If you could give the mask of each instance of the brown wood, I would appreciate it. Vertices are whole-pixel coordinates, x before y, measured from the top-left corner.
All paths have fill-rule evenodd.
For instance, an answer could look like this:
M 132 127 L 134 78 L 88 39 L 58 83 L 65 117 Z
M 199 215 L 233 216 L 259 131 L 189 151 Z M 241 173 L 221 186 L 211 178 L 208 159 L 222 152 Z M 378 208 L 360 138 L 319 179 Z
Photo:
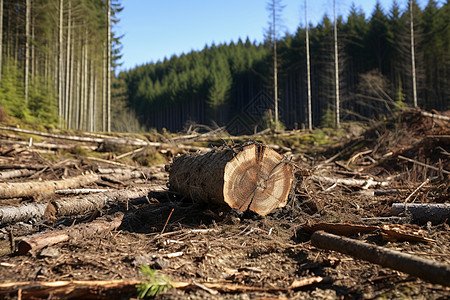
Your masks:
M 63 229 L 44 233 L 39 233 L 23 238 L 18 244 L 17 254 L 22 255 L 26 254 L 30 252 L 34 253 L 45 247 L 49 246 L 72 239 L 100 237 L 109 232 L 118 228 L 121 224 L 124 215 L 120 212 L 118 215 L 112 218 L 106 216 L 89 223 L 84 223 Z
M 317 231 L 312 234 L 311 239 L 312 244 L 316 247 L 340 252 L 351 256 L 377 264 L 415 276 L 430 282 L 440 284 L 446 286 L 450 286 L 450 265 L 446 265 L 432 260 L 413 255 L 400 252 L 344 237 L 339 236 L 321 231 Z
M 291 190 L 293 179 L 293 166 L 278 153 L 262 144 L 253 143 L 242 146 L 226 147 L 218 150 L 214 150 L 205 154 L 189 154 L 176 158 L 169 168 L 169 185 L 170 189 L 196 201 L 226 205 L 242 211 L 250 210 L 264 216 L 271 212 L 275 208 L 284 206 Z
M 87 281 L 73 280 L 75 281 L 56 281 L 48 282 L 30 281 L 18 282 L 0 283 L 0 295 L 5 295 L 16 296 L 20 289 L 23 298 L 29 299 L 40 298 L 46 298 L 50 295 L 59 299 L 112 299 L 123 298 L 124 294 L 129 293 L 136 294 L 136 286 L 146 281 L 128 280 Z M 299 280 L 294 280 L 290 286 L 284 288 L 251 286 L 240 285 L 231 283 L 217 282 L 192 283 L 190 282 L 172 282 L 173 288 L 185 291 L 203 289 L 207 288 L 224 293 L 248 292 L 264 292 L 269 293 L 286 292 L 321 282 L 324 278 L 318 277 L 310 277 Z

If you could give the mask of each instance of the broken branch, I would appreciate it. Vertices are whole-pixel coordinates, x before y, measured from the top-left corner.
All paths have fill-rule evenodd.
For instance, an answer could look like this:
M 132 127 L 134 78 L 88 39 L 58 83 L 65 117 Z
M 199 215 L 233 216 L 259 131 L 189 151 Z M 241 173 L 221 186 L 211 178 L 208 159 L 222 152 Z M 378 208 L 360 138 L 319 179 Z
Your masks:
M 450 286 L 450 266 L 438 262 L 413 255 L 400 252 L 344 237 L 339 236 L 321 231 L 317 231 L 311 235 L 311 241 L 314 246 L 319 248 L 336 251 L 386 267 L 406 273 L 430 282 L 440 284 L 446 286 Z

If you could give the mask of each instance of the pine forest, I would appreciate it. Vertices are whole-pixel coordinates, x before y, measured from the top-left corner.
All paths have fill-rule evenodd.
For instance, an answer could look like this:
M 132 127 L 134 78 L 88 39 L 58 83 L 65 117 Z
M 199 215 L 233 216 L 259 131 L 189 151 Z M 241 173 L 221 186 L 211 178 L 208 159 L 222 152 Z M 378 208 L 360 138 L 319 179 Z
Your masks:
M 179 131 L 193 123 L 226 127 L 230 133 L 247 133 L 261 130 L 274 125 L 274 118 L 279 116 L 279 125 L 287 129 L 304 128 L 309 122 L 316 127 L 335 127 L 339 121 L 364 121 L 385 116 L 403 107 L 416 105 L 424 109 L 444 110 L 449 108 L 450 88 L 450 14 L 448 2 L 440 4 L 432 0 L 422 10 L 413 0 L 404 12 L 395 1 L 388 10 L 377 3 L 369 17 L 353 5 L 347 16 L 332 17 L 325 15 L 319 24 L 307 26 L 300 25 L 295 33 L 272 34 L 276 28 L 269 26 L 264 42 L 260 43 L 246 39 L 218 45 L 205 45 L 205 49 L 167 58 L 163 61 L 142 65 L 126 71 L 116 72 L 120 64 L 121 50 L 120 37 L 115 34 L 114 26 L 120 21 L 121 3 L 109 0 L 1 0 L 0 43 L 1 60 L 0 105 L 4 113 L 27 121 L 63 128 L 91 131 L 140 131 L 152 128 Z M 411 41 L 413 31 L 415 56 L 412 60 Z M 310 71 L 310 92 L 308 92 L 307 67 Z M 278 67 L 275 81 L 274 64 Z M 307 61 L 307 41 L 310 54 Z M 309 108 L 308 94 L 312 95 Z M 413 60 L 415 66 L 414 73 L 411 66 Z

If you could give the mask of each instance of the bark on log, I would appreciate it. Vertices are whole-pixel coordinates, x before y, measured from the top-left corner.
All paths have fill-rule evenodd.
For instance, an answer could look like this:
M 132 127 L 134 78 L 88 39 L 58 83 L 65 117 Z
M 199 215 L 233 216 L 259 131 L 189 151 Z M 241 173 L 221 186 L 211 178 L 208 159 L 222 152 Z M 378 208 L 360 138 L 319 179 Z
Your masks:
M 17 255 L 23 255 L 29 252 L 35 253 L 45 247 L 49 246 L 72 239 L 99 237 L 109 232 L 118 228 L 121 224 L 124 215 L 121 213 L 114 217 L 106 216 L 98 219 L 92 222 L 80 224 L 60 230 L 43 233 L 39 233 L 23 238 L 18 244 Z
M 440 224 L 450 220 L 450 204 L 443 204 L 421 203 L 392 203 L 391 214 L 394 216 L 406 211 L 406 212 L 411 214 L 414 222 L 421 224 L 425 224 L 430 221 L 434 224 Z
M 203 202 L 229 206 L 242 211 L 250 210 L 264 216 L 274 209 L 285 205 L 290 192 L 293 180 L 293 169 L 290 163 L 278 153 L 262 144 L 254 143 L 251 144 L 216 150 L 203 154 L 186 155 L 176 158 L 169 168 L 169 185 L 170 189 L 194 200 Z
M 139 198 L 148 194 L 152 189 L 160 190 L 160 185 L 154 185 L 142 190 L 134 191 L 127 190 L 115 191 L 92 195 L 87 198 L 67 199 L 62 199 L 46 203 L 41 202 L 35 203 L 30 203 L 19 206 L 6 206 L 0 207 L 0 225 L 4 225 L 21 221 L 26 222 L 32 219 L 43 219 L 48 206 L 53 206 L 56 218 L 64 216 L 70 216 L 101 209 L 104 205 L 124 201 L 130 199 Z
M 443 264 L 438 262 L 413 255 L 403 253 L 352 239 L 339 236 L 321 231 L 318 231 L 312 234 L 311 239 L 312 244 L 316 247 L 336 251 L 386 267 L 406 273 L 430 282 L 440 284 L 446 286 L 450 286 L 450 265 Z
M 60 180 L 37 182 L 9 183 L 0 183 L 0 198 L 14 198 L 27 197 L 34 196 L 38 194 L 53 194 L 55 190 L 58 190 L 72 188 L 76 188 L 96 181 L 100 179 L 99 175 L 93 174 L 88 174 L 86 175 L 82 175 L 71 178 Z

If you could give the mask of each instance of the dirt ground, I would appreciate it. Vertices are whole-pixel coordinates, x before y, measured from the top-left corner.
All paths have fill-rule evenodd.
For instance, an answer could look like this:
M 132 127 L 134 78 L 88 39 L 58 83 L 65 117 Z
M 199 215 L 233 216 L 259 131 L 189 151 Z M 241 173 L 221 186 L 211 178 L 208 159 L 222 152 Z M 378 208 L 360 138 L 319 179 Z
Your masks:
M 276 210 L 265 217 L 219 207 L 207 206 L 167 191 L 168 174 L 162 164 L 155 167 L 142 166 L 145 159 L 164 156 L 170 159 L 180 149 L 149 148 L 120 160 L 114 160 L 125 149 L 115 149 L 102 145 L 96 152 L 98 158 L 126 164 L 147 174 L 141 178 L 104 178 L 81 187 L 109 189 L 105 192 L 77 195 L 34 195 L 30 197 L 0 199 L 0 208 L 38 202 L 45 203 L 64 199 L 71 201 L 119 192 L 119 196 L 111 197 L 102 208 L 70 216 L 34 218 L 22 222 L 0 223 L 0 283 L 27 281 L 120 280 L 145 280 L 138 266 L 147 265 L 177 282 L 198 283 L 200 287 L 185 290 L 172 289 L 156 297 L 163 299 L 450 299 L 450 287 L 429 283 L 401 272 L 386 268 L 339 253 L 314 247 L 305 226 L 321 222 L 363 224 L 387 224 L 373 218 L 389 216 L 392 203 L 407 201 L 417 203 L 450 203 L 449 171 L 450 167 L 450 124 L 448 120 L 431 118 L 416 112 L 408 112 L 372 127 L 358 135 L 350 134 L 327 146 L 311 144 L 307 152 L 281 150 L 294 147 L 292 136 L 279 135 L 277 143 L 285 146 L 279 151 L 292 157 L 296 166 L 296 184 L 287 206 Z M 85 158 L 94 155 L 80 146 L 93 144 L 86 142 L 65 150 L 38 151 L 34 148 L 16 144 L 21 140 L 28 141 L 30 135 L 0 131 L 0 164 L 43 166 L 27 177 L 0 180 L 6 183 L 53 180 L 72 177 L 112 166 L 106 162 Z M 435 241 L 428 243 L 384 240 L 379 232 L 349 236 L 368 243 L 450 264 L 450 221 L 438 224 L 424 223 L 412 230 L 422 230 L 424 236 Z M 79 236 L 25 255 L 12 252 L 22 238 L 38 232 L 47 232 L 91 222 L 97 218 L 119 214 L 124 215 L 121 225 L 113 231 L 87 237 Z M 366 189 L 358 185 L 336 184 L 319 180 L 324 177 L 369 180 L 390 183 L 388 187 L 374 186 Z M 239 284 L 248 287 L 247 291 L 227 292 L 204 288 L 201 283 Z M 136 290 L 99 291 L 100 298 L 137 299 Z M 322 281 L 298 288 L 290 288 L 292 281 L 321 276 Z M 69 144 L 73 142 L 35 136 L 40 142 Z M 406 225 L 416 223 L 409 215 L 398 220 Z M 10 299 L 19 299 L 18 290 L 1 296 Z M 387 189 L 396 191 L 384 194 L 379 191 Z M 439 112 L 441 116 L 450 116 L 450 112 Z M 48 295 L 49 300 L 63 296 Z M 125 166 L 113 165 L 117 169 Z

